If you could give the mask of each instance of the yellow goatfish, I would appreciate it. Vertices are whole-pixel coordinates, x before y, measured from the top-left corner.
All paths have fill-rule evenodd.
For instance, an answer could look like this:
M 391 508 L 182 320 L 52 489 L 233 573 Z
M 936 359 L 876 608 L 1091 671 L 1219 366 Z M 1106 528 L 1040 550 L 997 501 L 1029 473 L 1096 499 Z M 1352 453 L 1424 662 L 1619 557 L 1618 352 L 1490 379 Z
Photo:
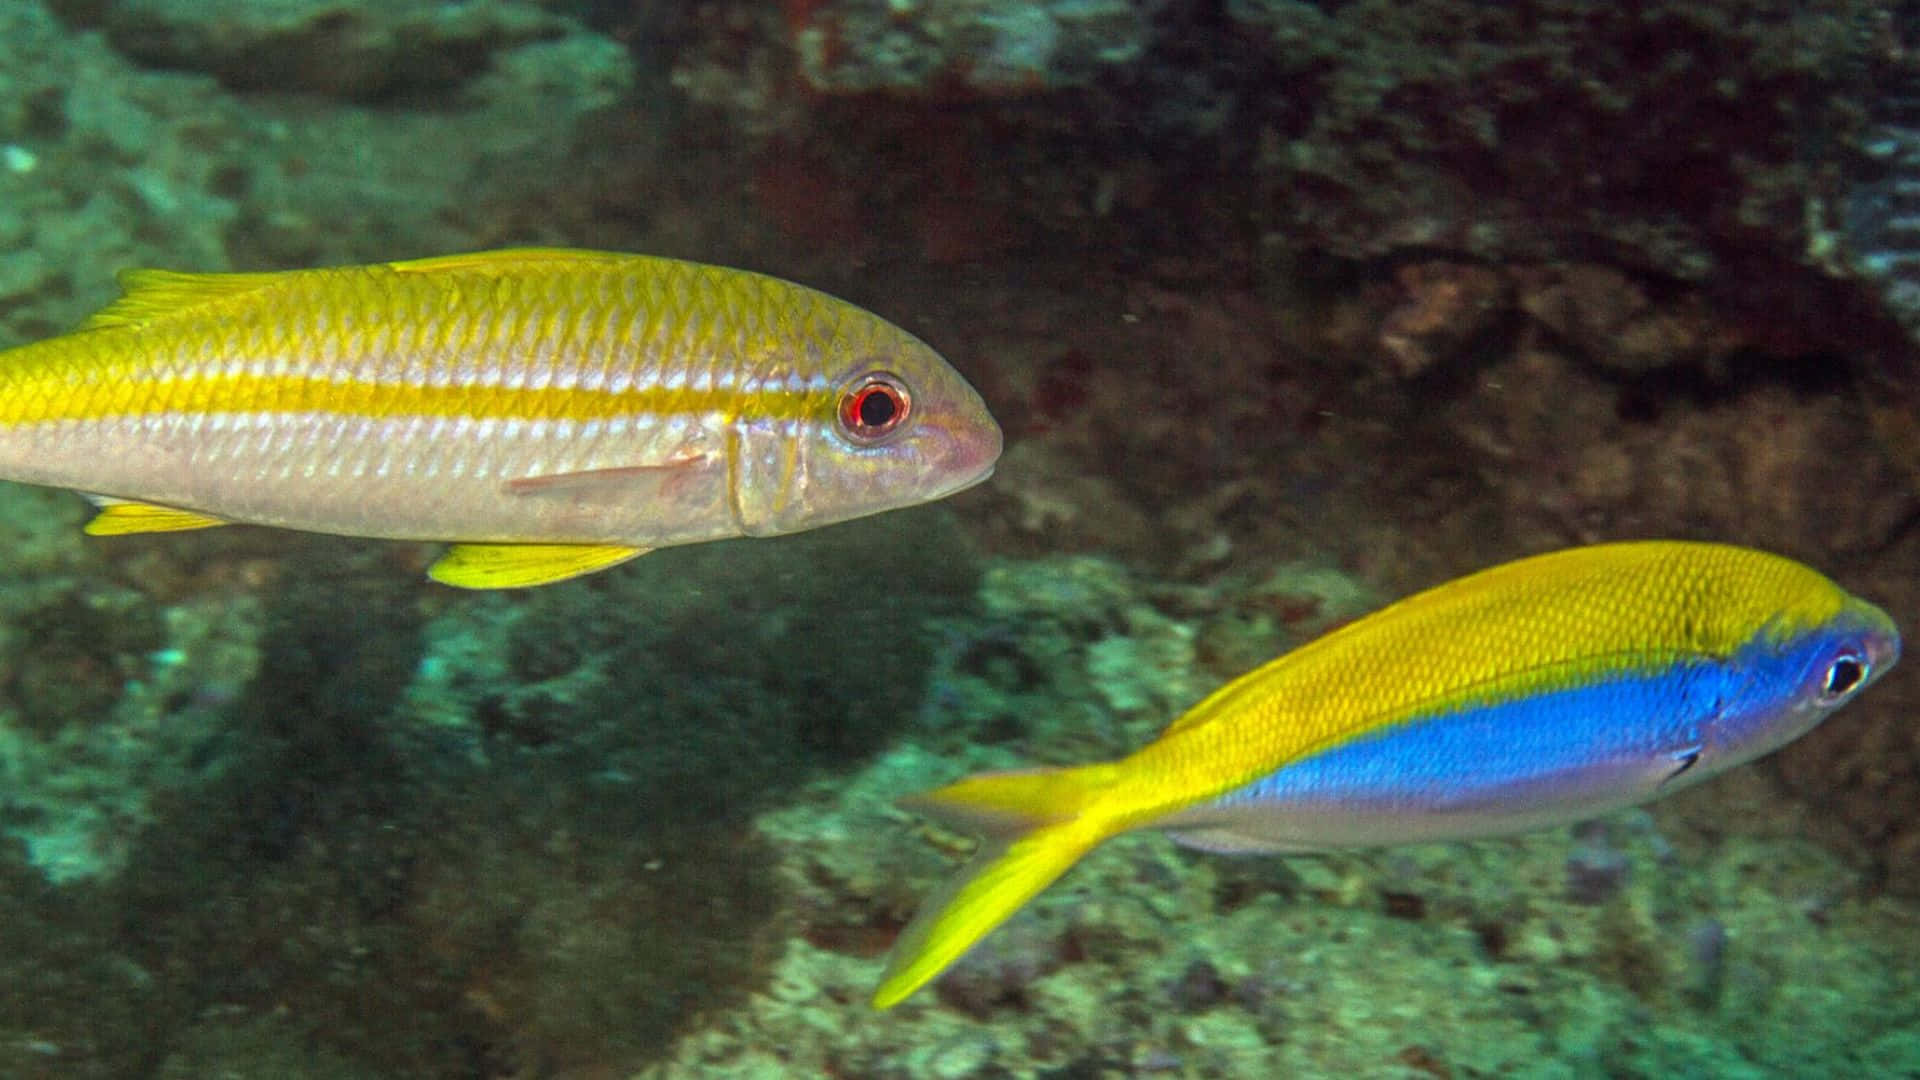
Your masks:
M 975 390 L 936 353 L 912 335 L 853 305 L 797 284 L 750 272 L 655 257 L 559 249 L 515 249 L 384 264 L 266 273 L 194 274 L 140 269 L 122 274 L 123 296 L 68 335 L 0 352 L 0 478 L 81 490 L 102 506 L 86 531 L 106 535 L 249 523 L 345 535 L 456 543 L 429 571 L 434 580 L 471 589 L 539 585 L 602 569 L 658 547 L 729 537 L 791 532 L 940 498 L 987 478 L 1001 449 L 1001 433 Z

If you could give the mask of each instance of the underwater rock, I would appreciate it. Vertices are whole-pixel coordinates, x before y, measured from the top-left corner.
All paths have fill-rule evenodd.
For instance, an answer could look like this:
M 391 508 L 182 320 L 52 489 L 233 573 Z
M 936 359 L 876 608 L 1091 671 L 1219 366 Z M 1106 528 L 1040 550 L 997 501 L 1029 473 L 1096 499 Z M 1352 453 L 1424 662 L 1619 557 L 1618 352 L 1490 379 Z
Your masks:
M 38 869 L 28 864 L 23 844 L 0 837 L 0 987 L 0 1075 L 11 1077 L 58 1077 L 79 1080 L 112 1080 L 146 1070 L 154 1060 L 148 1038 L 155 1024 L 180 1020 L 180 1003 L 169 1001 L 152 974 L 115 947 L 94 897 L 49 884 Z
M 588 587 L 556 587 L 452 612 L 429 629 L 431 645 L 408 695 L 414 713 L 462 730 L 488 757 L 603 778 L 649 809 L 650 828 L 737 819 L 825 768 L 839 768 L 875 752 L 914 717 L 932 663 L 927 620 L 968 606 L 979 569 L 944 506 L 888 514 L 789 537 L 699 545 L 656 552 Z
M 1700 1008 L 1710 1008 L 1717 1004 L 1725 978 L 1728 944 L 1727 927 L 1716 918 L 1699 918 L 1688 927 L 1684 935 L 1687 980 L 1684 992 Z
M 14 614 L 0 638 L 8 643 L 0 667 L 6 677 L 4 698 L 17 709 L 16 720 L 20 727 L 46 738 L 56 737 L 69 725 L 89 726 L 109 720 L 131 680 L 147 672 L 148 658 L 165 641 L 159 614 L 147 598 L 129 590 L 94 589 L 57 596 L 27 612 Z
M 450 5 L 429 0 L 401 0 L 371 5 L 333 0 L 200 0 L 189 4 L 172 0 L 50 0 L 54 8 L 83 25 L 100 25 L 115 48 L 139 61 L 161 67 L 209 73 L 231 89 L 310 93 L 357 101 L 370 101 L 410 92 L 446 90 L 483 73 L 496 54 L 532 42 L 562 37 L 579 28 L 567 20 L 518 0 L 485 0 Z
M 1227 5 L 1227 15 L 1262 45 L 1274 77 L 1269 88 L 1249 88 L 1242 108 L 1271 134 L 1254 167 L 1271 180 L 1273 225 L 1291 244 L 1366 258 L 1411 245 L 1440 247 L 1492 258 L 1564 258 L 1583 251 L 1607 253 L 1679 278 L 1697 279 L 1728 252 L 1750 249 L 1756 231 L 1781 261 L 1798 260 L 1803 250 L 1808 182 L 1802 157 L 1809 136 L 1830 140 L 1844 130 L 1842 91 L 1873 11 L 1862 1 L 1816 12 L 1777 0 L 1623 8 L 1560 0 L 1462 7 L 1444 0 L 1360 0 L 1336 5 L 1249 1 Z
M 1733 336 L 1716 325 L 1698 294 L 1687 293 L 1661 304 L 1648 297 L 1646 286 L 1615 267 L 1578 264 L 1519 268 L 1515 272 L 1519 308 L 1580 351 L 1581 355 L 1626 377 L 1707 360 L 1728 346 L 1715 341 Z
M 833 93 L 884 92 L 943 95 L 991 95 L 1018 94 L 1086 84 L 1104 70 L 1125 66 L 1141 58 L 1151 41 L 1153 16 L 1165 0 L 908 0 L 828 0 L 788 6 L 790 26 L 802 73 L 813 89 Z
M 0 797 L 0 842 L 21 842 L 33 867 L 57 883 L 110 879 L 119 872 L 168 787 L 203 768 L 223 726 L 221 709 L 252 670 L 253 608 L 249 598 L 216 592 L 164 607 L 153 596 L 96 580 L 51 577 L 27 582 L 12 580 L 0 593 L 0 775 L 8 778 Z
M 616 101 L 632 81 L 633 65 L 622 45 L 598 35 L 575 32 L 497 52 L 459 90 L 456 108 L 328 108 L 289 95 L 234 95 L 209 76 L 138 66 L 98 33 L 77 31 L 36 2 L 0 4 L 0 253 L 0 332 L 8 345 L 63 332 L 115 295 L 114 272 L 141 265 L 200 271 L 354 262 L 477 248 L 510 235 L 498 206 L 522 202 L 508 191 L 542 191 L 541 217 L 550 217 L 556 161 L 579 137 L 584 119 Z M 455 14 L 469 5 L 436 5 Z
M 1598 823 L 1586 823 L 1573 829 L 1578 841 L 1569 853 L 1565 866 L 1567 899 L 1575 904 L 1594 905 L 1606 903 L 1622 890 L 1630 879 L 1631 863 L 1626 853 L 1613 846 L 1606 825 Z
M 1238 1 L 1217 6 L 1117 2 L 1012 5 L 991 0 L 829 0 L 788 6 L 786 23 L 751 4 L 717 3 L 676 22 L 671 59 L 681 91 L 756 137 L 770 136 L 837 159 L 851 178 L 835 195 L 860 208 L 869 234 L 877 206 L 918 198 L 921 210 L 962 204 L 979 234 L 1044 231 L 1097 245 L 1091 225 L 1138 216 L 1174 233 L 1230 204 L 1249 207 L 1264 271 L 1283 278 L 1301 253 L 1372 263 L 1407 257 L 1607 265 L 1713 289 L 1737 308 L 1779 315 L 1788 294 L 1813 317 L 1835 304 L 1829 270 L 1846 268 L 1831 175 L 1853 154 L 1886 61 L 1873 44 L 1883 14 L 1871 0 L 1845 0 L 1814 8 L 1784 0 L 1595 7 L 1584 0 L 1459 5 L 1451 0 Z M 1607 355 L 1642 370 L 1697 350 L 1698 320 L 1663 305 Z M 1021 104 L 981 105 L 977 126 L 927 118 L 927 101 L 1018 95 Z M 915 163 L 861 171 L 862 143 L 893 146 L 915 138 L 932 145 Z M 947 163 L 990 159 L 1021 176 L 1017 190 L 991 191 Z M 1431 362 L 1417 346 L 1396 357 L 1403 370 Z
M 1430 261 L 1405 265 L 1396 272 L 1396 279 L 1407 299 L 1387 315 L 1380 328 L 1380 344 L 1394 360 L 1399 374 L 1408 377 L 1423 373 L 1438 362 L 1451 357 L 1488 329 L 1509 305 L 1508 287 L 1496 270 L 1472 265 Z
M 596 579 L 523 594 L 451 599 L 369 546 L 318 544 L 272 594 L 263 620 L 259 674 L 224 711 L 229 721 L 200 772 L 163 793 L 126 873 L 110 885 L 111 910 L 145 913 L 126 947 L 173 1001 L 220 1004 L 185 1026 L 169 1066 L 180 1076 L 289 1043 L 311 1046 L 344 1072 L 428 1078 L 632 1070 L 693 1016 L 738 1000 L 761 975 L 775 947 L 782 888 L 750 813 L 817 774 L 855 759 L 912 716 L 927 650 L 917 631 L 928 612 L 964 602 L 972 565 L 951 537 L 910 514 L 811 533 L 797 548 L 759 540 L 704 557 L 680 548 Z M 918 522 L 916 547 L 894 534 Z
M 1214 964 L 1204 958 L 1194 959 L 1168 989 L 1168 995 L 1176 1007 L 1185 1012 L 1202 1012 L 1226 1000 L 1237 989 L 1228 985 Z
M 1860 103 L 1868 120 L 1843 162 L 1846 183 L 1836 197 L 1823 205 L 1826 232 L 1815 237 L 1815 254 L 1864 281 L 1910 337 L 1920 338 L 1920 72 L 1913 67 L 1913 47 L 1920 39 L 1920 23 L 1911 9 L 1896 6 L 1887 12 L 1872 39 L 1874 47 L 1859 65 Z
M 1009 933 L 1009 940 L 997 944 L 986 942 L 967 956 L 934 986 L 935 996 L 944 1005 L 984 1022 L 1001 1010 L 1019 1010 L 1028 1007 L 1027 994 L 1037 980 L 1057 970 L 1061 962 L 1058 934 L 1030 926 L 1026 932 Z

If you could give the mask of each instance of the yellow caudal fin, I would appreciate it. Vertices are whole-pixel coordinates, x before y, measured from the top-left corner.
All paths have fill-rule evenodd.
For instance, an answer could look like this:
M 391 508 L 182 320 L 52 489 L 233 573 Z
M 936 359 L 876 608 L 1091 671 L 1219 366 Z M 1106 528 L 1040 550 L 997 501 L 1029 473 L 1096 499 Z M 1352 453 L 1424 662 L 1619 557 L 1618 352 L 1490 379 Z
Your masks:
M 988 834 L 970 864 L 949 884 L 929 899 L 897 941 L 872 1003 L 878 1009 L 890 1008 L 936 977 L 1115 830 L 1090 810 L 1114 777 L 1113 765 L 1098 765 L 1081 768 L 989 774 L 970 778 L 903 803 L 908 807 Z

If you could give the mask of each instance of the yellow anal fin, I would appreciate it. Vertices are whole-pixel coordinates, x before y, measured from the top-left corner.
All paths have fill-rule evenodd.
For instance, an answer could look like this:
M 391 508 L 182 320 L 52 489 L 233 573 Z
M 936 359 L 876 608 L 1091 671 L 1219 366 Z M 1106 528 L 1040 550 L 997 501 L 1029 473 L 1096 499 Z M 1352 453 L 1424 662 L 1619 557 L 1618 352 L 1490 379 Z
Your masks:
M 81 328 L 89 330 L 142 323 L 183 312 L 220 299 L 257 290 L 283 277 L 283 273 L 196 273 L 151 269 L 128 269 L 117 275 L 123 296 L 86 319 Z
M 451 547 L 427 571 L 432 580 L 454 587 L 473 589 L 498 589 L 536 586 L 558 582 L 602 570 L 646 553 L 648 548 L 597 545 L 519 544 L 458 543 Z
M 83 527 L 87 535 L 106 536 L 193 530 L 229 524 L 225 520 L 196 512 L 165 506 L 122 500 L 101 498 L 99 512 Z

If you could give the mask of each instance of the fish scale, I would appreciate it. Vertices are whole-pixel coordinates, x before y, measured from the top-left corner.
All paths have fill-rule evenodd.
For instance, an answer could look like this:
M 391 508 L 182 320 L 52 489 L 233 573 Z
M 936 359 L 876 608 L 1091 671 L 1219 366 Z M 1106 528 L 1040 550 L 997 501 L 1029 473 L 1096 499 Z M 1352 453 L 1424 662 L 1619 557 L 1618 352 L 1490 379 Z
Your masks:
M 126 294 L 75 333 L 0 353 L 0 478 L 76 488 L 108 498 L 95 533 L 191 528 L 236 521 L 375 537 L 452 540 L 458 556 L 485 560 L 486 573 L 465 574 L 443 559 L 434 576 L 455 585 L 494 586 L 554 581 L 665 545 L 796 530 L 941 497 L 985 478 L 1000 451 L 1000 433 L 972 388 L 927 346 L 890 323 L 826 294 L 764 275 L 667 259 L 556 249 L 523 249 L 369 266 L 258 274 L 198 275 L 142 270 L 125 277 Z M 884 432 L 849 429 L 841 402 L 876 379 L 896 396 L 900 410 Z

